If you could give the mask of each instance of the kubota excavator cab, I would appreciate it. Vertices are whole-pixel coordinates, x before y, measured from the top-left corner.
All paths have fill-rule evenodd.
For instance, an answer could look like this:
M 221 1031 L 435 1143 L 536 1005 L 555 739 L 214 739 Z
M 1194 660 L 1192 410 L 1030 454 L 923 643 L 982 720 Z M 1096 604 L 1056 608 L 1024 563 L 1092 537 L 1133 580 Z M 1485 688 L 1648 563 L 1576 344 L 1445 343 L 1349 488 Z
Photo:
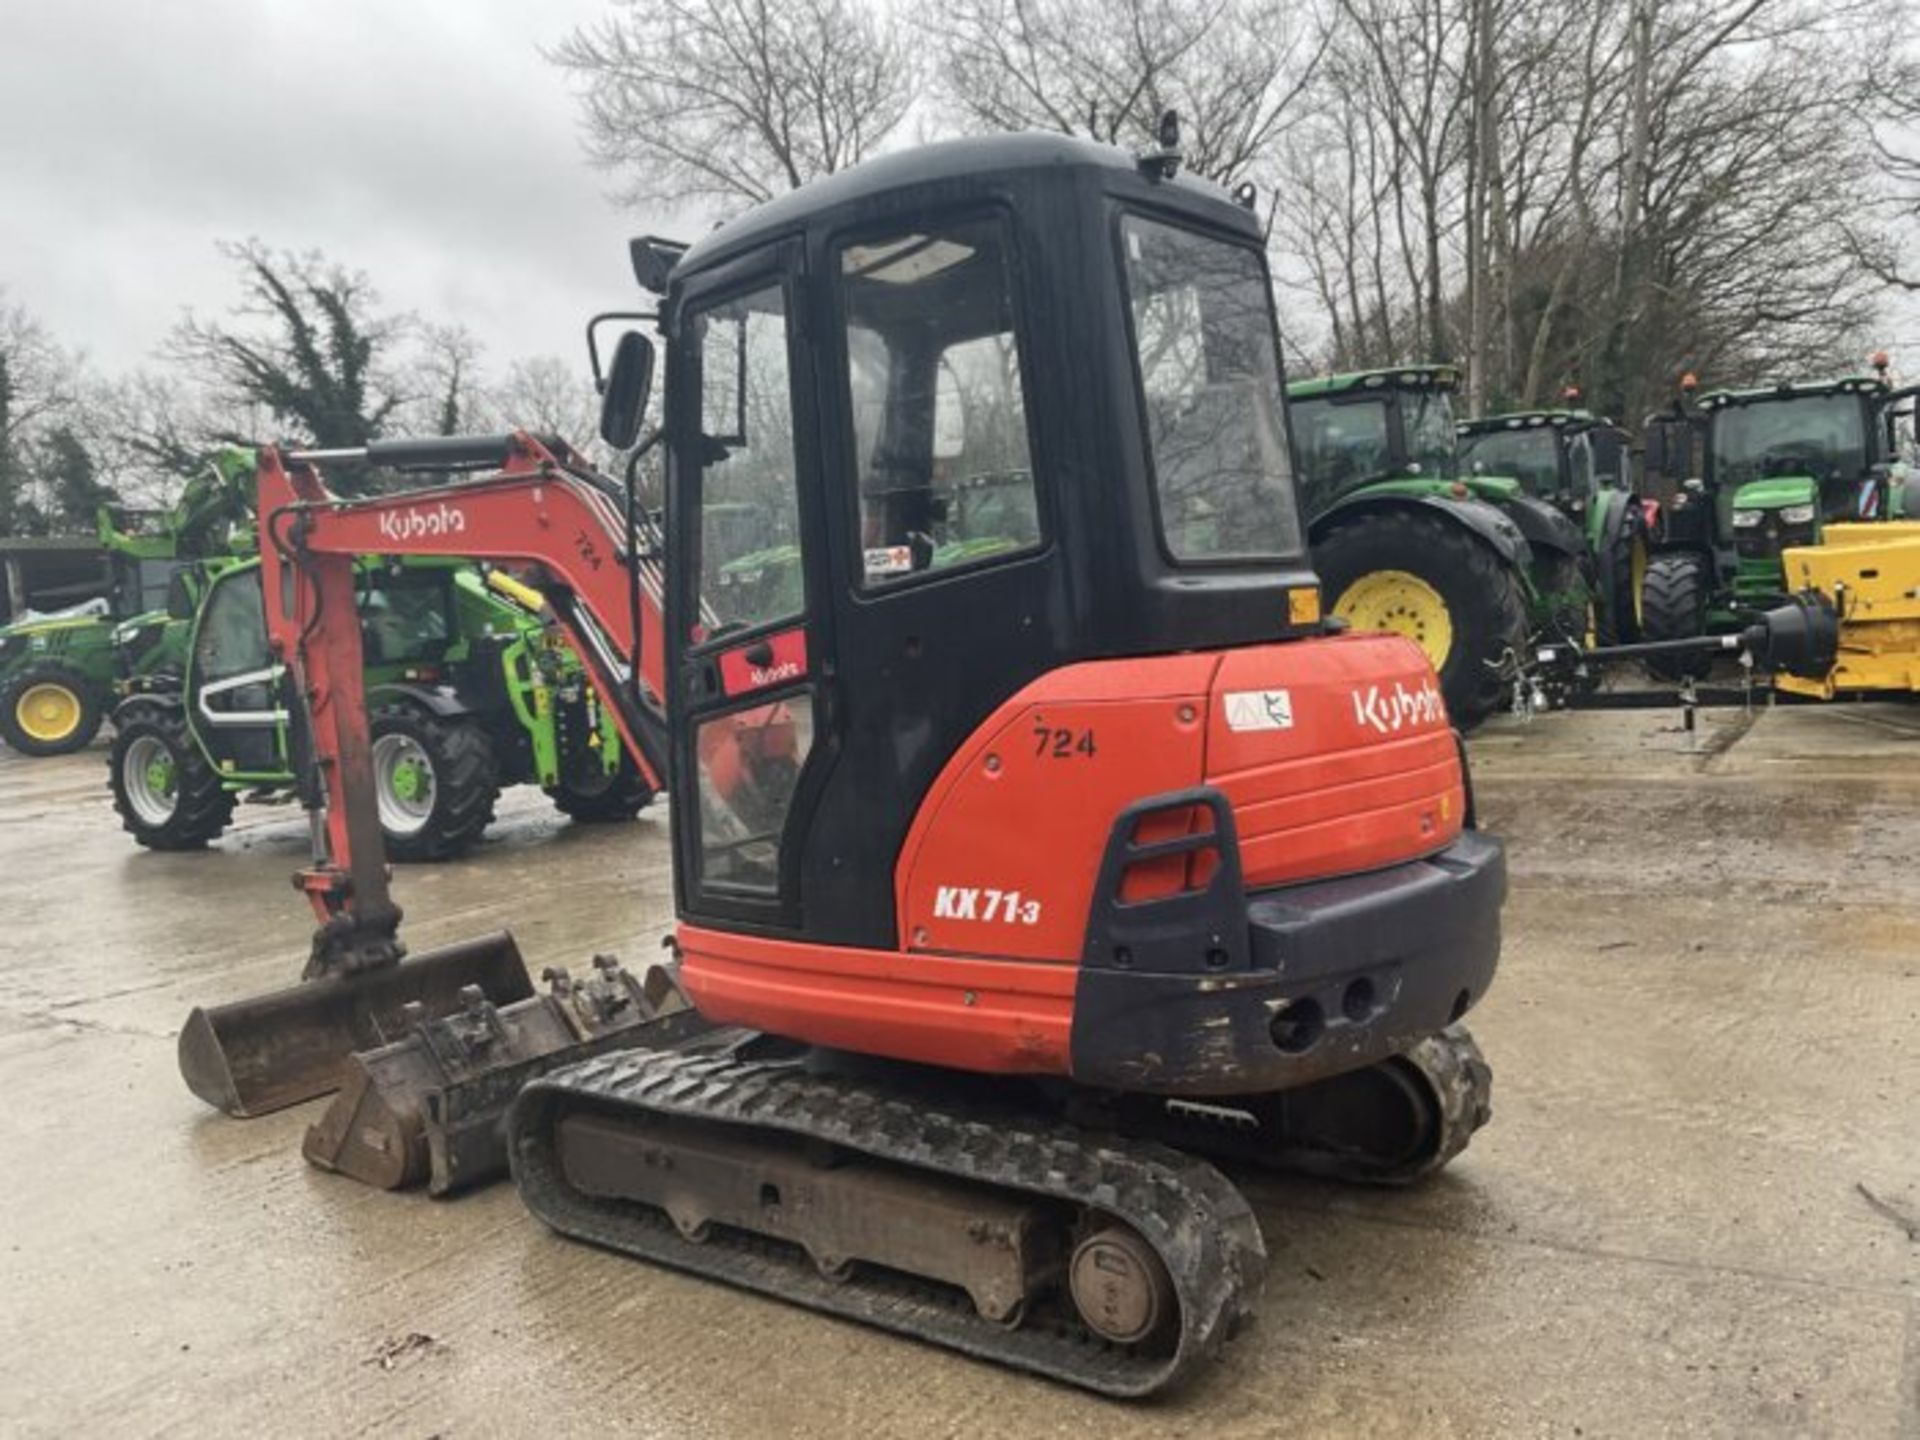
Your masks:
M 1458 1018 L 1486 986 L 1496 958 L 1503 874 L 1497 845 L 1465 829 L 1464 764 L 1424 660 L 1399 640 L 1331 634 L 1322 620 L 1289 461 L 1275 325 L 1258 221 L 1217 188 L 1111 149 L 1058 137 L 1016 136 L 948 143 L 869 163 L 758 208 L 664 263 L 641 244 L 635 268 L 664 287 L 670 574 L 666 624 L 680 939 L 687 988 L 708 1015 L 834 1046 L 981 1069 L 1065 1072 L 1094 1083 L 1194 1094 L 1273 1088 L 1387 1057 Z M 748 558 L 787 573 L 738 584 L 743 557 L 715 550 L 716 516 L 747 506 L 785 540 Z

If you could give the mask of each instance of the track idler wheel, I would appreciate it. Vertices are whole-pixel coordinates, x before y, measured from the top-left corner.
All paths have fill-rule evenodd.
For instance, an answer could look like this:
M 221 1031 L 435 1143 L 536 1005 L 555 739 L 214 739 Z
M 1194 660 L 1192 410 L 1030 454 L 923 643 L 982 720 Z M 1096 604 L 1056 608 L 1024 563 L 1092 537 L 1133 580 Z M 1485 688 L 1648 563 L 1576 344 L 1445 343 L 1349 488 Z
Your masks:
M 1134 1099 L 1114 1116 L 1122 1131 L 1226 1163 L 1368 1184 L 1405 1185 L 1438 1171 L 1458 1154 L 1490 1116 L 1491 1070 L 1466 1029 L 1455 1025 L 1418 1043 L 1409 1051 L 1367 1067 L 1289 1090 L 1204 1101 Z
M 1253 1109 L 1268 1147 L 1262 1163 L 1280 1169 L 1361 1183 L 1403 1185 L 1423 1179 L 1451 1161 L 1490 1117 L 1491 1069 L 1466 1029 L 1454 1026 L 1381 1063 L 1309 1086 L 1263 1098 Z
M 1152 1247 L 1135 1230 L 1110 1220 L 1090 1231 L 1075 1245 L 1068 1267 L 1069 1292 L 1075 1309 L 1088 1328 L 1111 1344 L 1142 1345 L 1163 1334 L 1178 1317 L 1178 1299 L 1165 1265 Z

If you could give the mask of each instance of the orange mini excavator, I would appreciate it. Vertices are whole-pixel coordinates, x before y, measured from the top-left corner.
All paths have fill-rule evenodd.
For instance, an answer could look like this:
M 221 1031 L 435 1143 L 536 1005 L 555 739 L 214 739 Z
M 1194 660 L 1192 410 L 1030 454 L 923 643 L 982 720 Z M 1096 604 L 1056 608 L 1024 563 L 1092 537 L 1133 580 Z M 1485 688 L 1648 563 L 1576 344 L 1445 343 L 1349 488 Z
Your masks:
M 260 482 L 269 623 L 311 737 L 326 846 L 303 882 L 326 919 L 310 993 L 357 972 L 406 992 L 371 821 L 350 557 L 395 551 L 471 555 L 511 566 L 578 646 L 626 727 L 649 723 L 643 675 L 665 698 L 680 984 L 724 1047 L 651 1035 L 533 1078 L 514 1104 L 505 1141 L 528 1205 L 561 1233 L 1115 1395 L 1144 1395 L 1188 1375 L 1219 1348 L 1263 1282 L 1264 1242 L 1247 1204 L 1213 1160 L 1396 1183 L 1432 1173 L 1487 1119 L 1490 1074 L 1459 1022 L 1493 979 L 1505 880 L 1501 845 L 1476 830 L 1466 761 L 1422 652 L 1400 636 L 1348 634 L 1322 618 L 1291 476 L 1275 322 L 1259 224 L 1219 189 L 1182 176 L 1173 136 L 1144 158 L 1062 137 L 1016 136 L 948 143 L 878 159 L 767 203 L 686 248 L 636 241 L 635 272 L 657 294 L 665 363 L 663 575 L 603 489 L 565 447 L 520 436 L 415 445 L 416 463 L 489 465 L 488 478 L 355 502 L 329 497 L 309 456 L 268 454 Z M 606 438 L 630 446 L 653 371 L 653 341 L 625 333 L 604 384 Z

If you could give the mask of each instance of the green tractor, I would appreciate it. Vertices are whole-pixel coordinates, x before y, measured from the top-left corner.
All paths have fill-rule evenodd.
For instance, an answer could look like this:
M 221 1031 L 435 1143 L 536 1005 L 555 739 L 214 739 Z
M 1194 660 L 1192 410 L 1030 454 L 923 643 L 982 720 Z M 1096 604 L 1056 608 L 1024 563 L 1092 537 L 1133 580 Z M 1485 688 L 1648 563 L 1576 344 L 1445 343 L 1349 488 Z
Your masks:
M 1595 586 L 1594 623 L 1600 644 L 1632 643 L 1640 638 L 1640 593 L 1649 558 L 1647 510 L 1632 486 L 1629 433 L 1606 418 L 1582 409 L 1561 408 L 1508 413 L 1465 422 L 1459 426 L 1460 461 L 1476 476 L 1488 473 L 1514 476 L 1525 493 L 1556 508 L 1582 530 Z
M 362 560 L 358 595 L 380 821 L 390 854 L 402 861 L 447 860 L 471 847 L 492 819 L 498 793 L 507 784 L 538 783 L 569 818 L 588 822 L 632 819 L 653 794 L 622 746 L 612 716 L 599 702 L 578 658 L 512 595 L 515 582 L 457 559 Z M 264 800 L 292 795 L 306 766 L 284 696 L 285 670 L 269 653 L 258 559 L 233 564 L 218 574 L 197 606 L 181 595 L 164 623 L 176 633 L 185 663 L 174 676 L 132 677 L 115 712 L 110 784 L 124 826 L 142 846 L 159 850 L 199 849 L 226 830 L 241 793 Z
M 1668 640 L 1738 629 L 1747 614 L 1783 603 L 1788 587 L 1781 556 L 1787 548 L 1818 544 L 1826 524 L 1838 521 L 1897 519 L 1920 514 L 1920 489 L 1908 484 L 1900 455 L 1900 407 L 1916 392 L 1892 388 L 1881 367 L 1875 374 L 1708 393 L 1690 405 L 1691 376 L 1671 411 L 1647 418 L 1645 464 L 1649 477 L 1665 477 L 1671 495 L 1660 511 L 1642 595 L 1645 639 Z M 1700 673 L 1701 660 L 1668 661 L 1658 672 L 1671 678 Z
M 180 578 L 199 561 L 251 550 L 251 457 L 246 451 L 223 452 L 186 487 L 178 504 L 165 513 L 101 509 L 97 529 L 112 570 L 111 597 L 60 614 L 28 617 L 0 629 L 0 738 L 20 754 L 39 757 L 75 752 L 91 743 L 113 702 L 115 679 L 164 674 L 179 667 L 181 636 L 159 623 L 177 581 L 189 587 L 184 604 L 191 604 L 208 578 L 203 570 L 184 582 Z
M 1358 629 L 1396 631 L 1420 642 L 1438 673 L 1450 716 L 1463 729 L 1477 724 L 1505 702 L 1517 667 L 1535 639 L 1585 640 L 1593 596 L 1581 530 L 1550 504 L 1532 497 L 1517 478 L 1461 472 L 1452 399 L 1459 377 L 1449 365 L 1415 365 L 1295 382 L 1288 387 L 1290 421 L 1315 564 L 1330 612 Z

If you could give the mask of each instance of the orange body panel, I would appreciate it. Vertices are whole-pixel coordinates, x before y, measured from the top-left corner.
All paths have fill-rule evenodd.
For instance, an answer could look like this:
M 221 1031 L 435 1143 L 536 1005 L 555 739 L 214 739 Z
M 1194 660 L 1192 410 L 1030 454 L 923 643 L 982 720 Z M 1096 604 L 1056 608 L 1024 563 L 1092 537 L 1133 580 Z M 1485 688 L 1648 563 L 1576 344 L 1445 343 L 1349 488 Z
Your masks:
M 1234 808 L 1246 886 L 1250 889 L 1381 867 L 1437 851 L 1460 833 L 1465 792 L 1458 753 L 1428 662 L 1412 642 L 1393 636 L 1346 636 L 1209 654 L 1089 662 L 1056 671 L 1023 690 L 993 715 L 937 780 L 909 833 L 895 876 L 902 949 L 1078 962 L 1098 871 L 1115 818 L 1129 803 L 1206 783 L 1224 793 Z M 1273 698 L 1274 711 L 1234 715 L 1255 696 Z
M 1211 786 L 1230 800 L 1248 890 L 1384 867 L 1437 852 L 1461 834 L 1464 802 L 1462 763 L 1429 666 L 1417 646 L 1397 636 L 1344 636 L 1221 652 L 1090 662 L 1065 667 L 1034 682 L 1001 706 L 953 756 L 924 799 L 895 867 L 898 952 L 826 947 L 682 925 L 683 980 L 699 1009 L 716 1022 L 749 1025 L 815 1044 L 978 1071 L 1069 1074 L 1074 1000 L 1091 907 L 1116 818 L 1150 797 Z M 1215 851 L 1143 864 L 1121 882 L 1129 900 L 1193 887 Z M 1142 820 L 1139 831 L 1163 834 L 1210 823 L 1206 806 L 1186 806 Z
M 992 1073 L 1067 1074 L 1075 971 L 1068 967 L 965 957 L 905 955 L 893 952 L 821 947 L 682 925 L 678 931 L 683 983 L 702 1014 L 718 1023 L 743 1024 L 850 1051 Z
M 1458 751 L 1430 666 L 1415 644 L 1396 635 L 1347 635 L 1300 647 L 1266 647 L 1223 654 L 1215 683 L 1208 732 L 1205 783 L 1221 791 L 1233 806 L 1245 884 L 1251 890 L 1335 875 L 1368 871 L 1431 853 L 1457 838 L 1463 825 L 1464 781 Z M 1283 730 L 1234 730 L 1231 696 L 1264 693 L 1279 685 L 1289 694 L 1291 727 Z M 1286 665 L 1301 648 L 1312 658 Z

